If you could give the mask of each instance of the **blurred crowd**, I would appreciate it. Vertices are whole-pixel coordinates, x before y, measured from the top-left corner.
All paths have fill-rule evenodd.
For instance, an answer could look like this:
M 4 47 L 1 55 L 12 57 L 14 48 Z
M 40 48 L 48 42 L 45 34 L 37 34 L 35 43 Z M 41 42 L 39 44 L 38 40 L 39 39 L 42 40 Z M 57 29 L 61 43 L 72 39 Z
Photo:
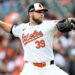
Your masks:
M 6 23 L 18 25 L 24 22 L 25 22 L 25 23 L 29 21 L 28 16 L 28 11 L 27 13 L 29 5 L 33 3 L 38 2 L 42 3 L 46 8 L 48 8 L 49 11 L 46 13 L 45 14 L 45 19 L 51 20 L 67 18 L 68 17 L 75 17 L 75 0 L 0 0 L 0 20 L 5 21 Z M 23 59 L 23 49 L 22 47 L 19 39 L 14 37 L 14 36 L 8 33 L 7 33 L 0 28 L 0 75 L 19 75 L 19 74 L 22 70 L 24 62 Z M 62 33 L 58 31 L 56 31 L 54 37 L 53 45 L 53 49 L 55 57 L 55 61 L 56 65 L 60 67 L 62 69 L 68 73 L 70 74 L 68 75 L 75 75 L 75 31 L 71 31 L 66 33 Z

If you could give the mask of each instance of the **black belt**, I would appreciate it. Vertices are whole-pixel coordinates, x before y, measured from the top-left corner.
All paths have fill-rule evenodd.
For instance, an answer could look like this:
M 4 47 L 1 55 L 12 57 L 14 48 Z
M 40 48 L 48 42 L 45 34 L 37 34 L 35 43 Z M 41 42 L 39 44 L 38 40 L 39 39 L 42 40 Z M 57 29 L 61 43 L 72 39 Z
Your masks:
M 41 62 L 43 63 L 31 63 L 35 66 L 40 67 L 45 67 L 46 66 L 46 62 Z M 50 65 L 54 64 L 54 60 L 51 60 L 50 63 Z M 28 61 L 25 61 L 25 63 L 28 63 Z
M 51 60 L 50 62 L 50 66 L 52 64 L 54 64 L 54 60 Z

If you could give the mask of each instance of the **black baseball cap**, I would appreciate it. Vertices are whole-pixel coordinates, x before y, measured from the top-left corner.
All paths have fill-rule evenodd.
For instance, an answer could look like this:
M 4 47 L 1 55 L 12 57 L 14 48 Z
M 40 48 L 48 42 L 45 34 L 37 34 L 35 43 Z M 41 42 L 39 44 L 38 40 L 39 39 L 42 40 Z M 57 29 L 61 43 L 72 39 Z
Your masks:
M 40 3 L 35 3 L 31 5 L 30 6 L 28 10 L 28 12 L 38 11 L 43 10 L 45 12 L 49 10 L 45 8 L 44 8 L 42 4 Z

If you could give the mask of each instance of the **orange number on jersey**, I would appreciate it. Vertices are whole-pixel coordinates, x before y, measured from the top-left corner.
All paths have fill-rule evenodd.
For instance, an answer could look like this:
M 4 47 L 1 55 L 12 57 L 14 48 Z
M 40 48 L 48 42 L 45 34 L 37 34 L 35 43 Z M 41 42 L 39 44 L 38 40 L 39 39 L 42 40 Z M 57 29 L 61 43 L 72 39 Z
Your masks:
M 43 40 L 39 41 L 36 41 L 35 44 L 37 44 L 36 48 L 45 47 L 45 41 Z

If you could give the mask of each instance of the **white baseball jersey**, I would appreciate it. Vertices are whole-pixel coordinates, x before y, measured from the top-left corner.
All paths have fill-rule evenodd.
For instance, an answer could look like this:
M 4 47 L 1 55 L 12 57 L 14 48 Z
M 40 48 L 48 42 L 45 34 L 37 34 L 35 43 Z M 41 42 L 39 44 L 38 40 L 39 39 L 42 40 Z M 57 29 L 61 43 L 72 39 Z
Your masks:
M 29 23 L 24 23 L 17 26 L 14 25 L 12 29 L 12 31 L 13 35 L 20 38 L 24 51 L 24 59 L 25 61 L 36 62 L 40 62 L 38 63 L 43 62 L 44 62 L 52 60 L 54 60 L 54 57 L 52 47 L 53 37 L 54 33 L 57 28 L 56 29 L 56 25 L 55 21 L 50 21 L 46 20 L 44 21 L 40 24 L 35 26 L 30 26 Z

